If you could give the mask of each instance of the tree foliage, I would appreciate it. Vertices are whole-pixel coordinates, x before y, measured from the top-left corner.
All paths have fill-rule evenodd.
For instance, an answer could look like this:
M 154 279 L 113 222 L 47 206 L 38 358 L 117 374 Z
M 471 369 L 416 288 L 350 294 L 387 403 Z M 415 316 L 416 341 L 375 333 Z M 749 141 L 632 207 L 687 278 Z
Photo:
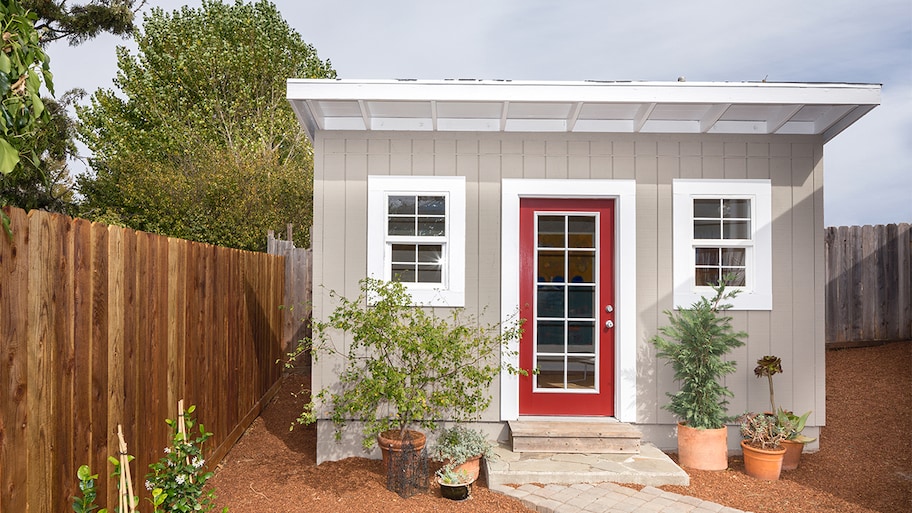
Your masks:
M 37 129 L 49 120 L 49 115 L 40 96 L 42 84 L 53 94 L 52 74 L 49 67 L 50 59 L 40 46 L 39 32 L 34 27 L 36 15 L 28 11 L 15 0 L 0 0 L 0 63 L 0 133 L 0 173 L 6 175 L 16 170 L 23 158 L 28 159 L 35 165 L 38 161 L 34 138 Z
M 146 0 L 93 0 L 83 4 L 67 5 L 67 0 L 21 0 L 22 5 L 37 15 L 36 29 L 42 34 L 42 41 L 51 41 L 65 38 L 74 46 L 105 32 L 126 37 L 133 33 L 135 13 L 146 4 Z
M 725 292 L 726 277 L 712 288 L 716 292 L 712 298 L 703 297 L 689 308 L 666 312 L 670 325 L 659 328 L 660 334 L 651 339 L 658 350 L 657 356 L 668 360 L 674 371 L 674 379 L 680 383 L 680 391 L 667 394 L 671 401 L 665 407 L 692 428 L 703 429 L 719 429 L 731 418 L 727 414 L 728 397 L 732 397 L 731 391 L 722 384 L 723 377 L 736 371 L 736 362 L 725 360 L 725 355 L 735 348 L 742 346 L 748 333 L 734 331 L 731 323 L 732 318 L 722 313 L 733 305 L 723 303 L 736 295 L 738 290 Z
M 78 188 L 84 197 L 81 213 L 87 217 L 172 236 L 244 249 L 264 249 L 267 229 L 279 229 L 289 222 L 309 228 L 312 215 L 312 151 L 285 98 L 286 78 L 335 78 L 330 62 L 319 60 L 316 50 L 291 29 L 271 2 L 263 0 L 247 5 L 239 0 L 232 5 L 206 0 L 199 9 L 184 7 L 170 14 L 154 8 L 136 35 L 139 55 L 132 55 L 124 48 L 117 49 L 119 71 L 114 83 L 119 90 L 99 90 L 93 95 L 90 105 L 79 110 L 80 136 L 94 154 L 91 164 L 94 174 L 78 178 Z M 299 243 L 307 244 L 308 230 L 301 228 Z

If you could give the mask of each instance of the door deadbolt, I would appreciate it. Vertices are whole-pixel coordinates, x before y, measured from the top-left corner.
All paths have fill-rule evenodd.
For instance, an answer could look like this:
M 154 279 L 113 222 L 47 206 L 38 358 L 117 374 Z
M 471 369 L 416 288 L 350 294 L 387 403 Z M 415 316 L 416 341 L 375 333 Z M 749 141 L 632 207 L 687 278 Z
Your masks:
M 614 324 L 612 320 L 607 320 L 605 324 L 605 327 L 609 329 L 614 327 Z

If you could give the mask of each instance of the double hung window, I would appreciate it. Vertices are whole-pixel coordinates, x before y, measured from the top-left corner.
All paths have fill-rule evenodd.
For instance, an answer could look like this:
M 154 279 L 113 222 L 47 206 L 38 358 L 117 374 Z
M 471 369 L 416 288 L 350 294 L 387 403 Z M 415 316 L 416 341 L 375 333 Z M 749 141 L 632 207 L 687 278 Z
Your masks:
M 771 281 L 771 186 L 769 180 L 673 180 L 674 206 L 674 255 L 675 307 L 687 307 L 704 296 L 712 293 L 710 287 L 723 279 L 729 287 L 740 289 L 740 293 L 732 302 L 735 309 L 768 310 L 772 305 Z
M 405 284 L 415 304 L 430 306 L 464 306 L 465 218 L 465 177 L 372 176 L 368 176 L 368 274 L 373 277 Z

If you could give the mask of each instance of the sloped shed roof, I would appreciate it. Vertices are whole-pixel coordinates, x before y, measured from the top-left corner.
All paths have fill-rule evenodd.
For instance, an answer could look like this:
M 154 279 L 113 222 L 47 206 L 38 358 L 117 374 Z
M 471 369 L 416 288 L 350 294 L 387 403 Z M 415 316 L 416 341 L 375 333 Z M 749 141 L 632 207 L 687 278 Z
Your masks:
M 881 86 L 877 84 L 731 82 L 559 82 L 460 80 L 421 81 L 413 80 L 344 80 L 288 79 L 287 97 L 311 140 L 319 130 L 345 130 L 625 133 L 792 134 L 822 135 L 827 142 L 880 103 Z

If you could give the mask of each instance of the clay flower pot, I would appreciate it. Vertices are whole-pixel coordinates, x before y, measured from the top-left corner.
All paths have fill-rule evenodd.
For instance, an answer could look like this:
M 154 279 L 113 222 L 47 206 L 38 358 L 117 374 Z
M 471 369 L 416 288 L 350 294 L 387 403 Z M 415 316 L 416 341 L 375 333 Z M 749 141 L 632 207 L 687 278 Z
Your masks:
M 464 471 L 470 478 L 473 482 L 478 479 L 480 472 L 480 463 L 482 456 L 478 455 L 477 457 L 471 458 L 460 464 L 453 467 L 453 471 L 458 473 Z M 449 464 L 449 460 L 443 463 L 445 464 Z
M 780 443 L 786 450 L 783 459 L 782 470 L 787 471 L 794 470 L 798 468 L 802 452 L 805 444 L 803 443 L 790 440 L 785 440 Z
M 750 446 L 742 439 L 741 444 L 743 452 L 745 467 L 745 472 L 752 477 L 763 480 L 778 480 L 781 473 L 783 457 L 787 449 L 783 448 L 770 450 L 760 449 Z
M 727 427 L 716 429 L 697 429 L 689 427 L 682 423 L 678 423 L 677 432 L 679 465 L 693 469 L 717 471 L 728 469 L 727 436 Z
M 406 430 L 404 439 L 400 439 L 400 434 L 398 430 L 392 430 L 380 433 L 377 437 L 378 446 L 381 450 L 383 465 L 385 469 L 389 469 L 391 460 L 394 462 L 400 462 L 405 455 L 402 453 L 406 450 L 411 450 L 413 457 L 418 458 L 426 444 L 426 435 L 421 432 L 413 430 Z

